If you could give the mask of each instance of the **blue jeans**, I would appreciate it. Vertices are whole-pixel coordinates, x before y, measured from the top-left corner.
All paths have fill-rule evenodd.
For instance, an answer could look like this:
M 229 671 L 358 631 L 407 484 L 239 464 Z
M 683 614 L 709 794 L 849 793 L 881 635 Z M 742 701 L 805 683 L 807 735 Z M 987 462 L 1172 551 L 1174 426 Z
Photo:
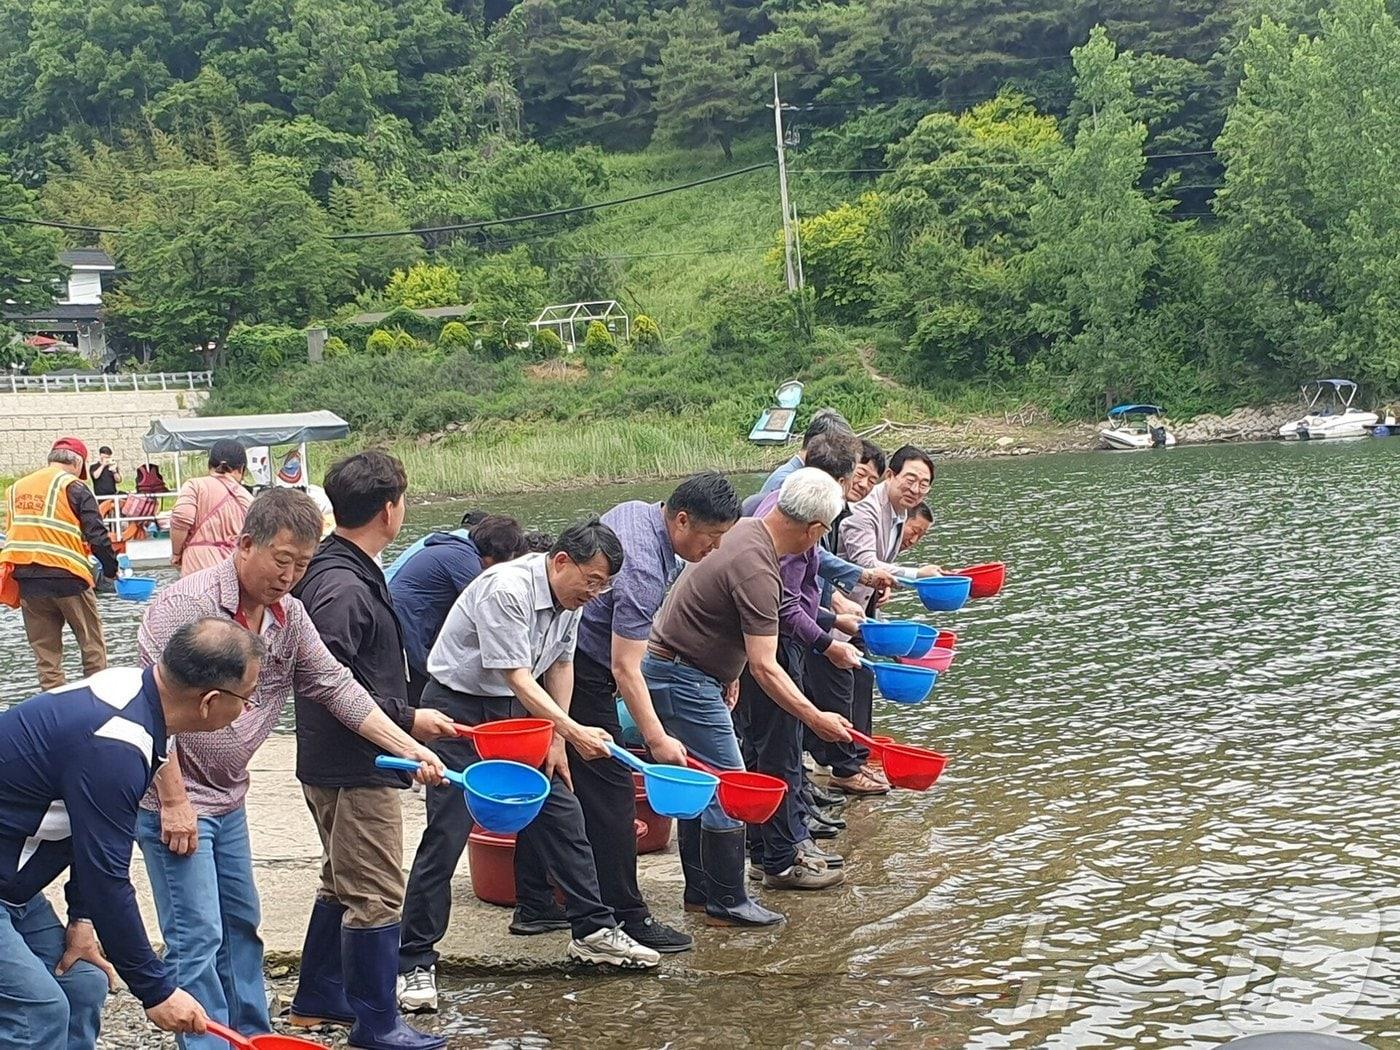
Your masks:
M 667 732 L 681 741 L 689 752 L 712 767 L 722 770 L 741 770 L 745 768 L 736 736 L 731 712 L 724 701 L 723 685 L 714 678 L 683 662 L 663 660 L 649 653 L 643 660 L 642 669 L 658 716 Z M 716 797 L 702 813 L 700 818 L 702 827 L 714 830 L 728 830 L 745 826 L 724 812 Z
M 93 1050 L 98 1033 L 103 1004 L 108 992 L 107 976 L 90 963 L 79 961 L 63 976 L 53 974 L 65 948 L 65 930 L 44 895 L 37 895 L 21 907 L 0 904 L 0 1050 Z
M 254 882 L 245 808 L 240 808 L 223 816 L 198 818 L 198 847 L 192 856 L 178 857 L 162 843 L 159 814 L 141 810 L 136 837 L 143 853 L 166 946 L 165 959 L 174 969 L 178 985 L 202 1004 L 210 1017 L 248 1035 L 271 1031 L 263 969 L 263 945 L 259 936 L 260 904 Z M 180 1045 L 187 1050 L 227 1050 L 225 1041 L 211 1036 L 179 1036 Z

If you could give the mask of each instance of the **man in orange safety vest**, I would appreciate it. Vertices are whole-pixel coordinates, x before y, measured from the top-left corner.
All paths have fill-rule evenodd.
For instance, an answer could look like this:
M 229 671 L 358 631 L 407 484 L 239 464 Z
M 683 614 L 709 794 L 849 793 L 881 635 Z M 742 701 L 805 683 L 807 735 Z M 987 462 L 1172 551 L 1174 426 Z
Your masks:
M 87 448 L 78 438 L 64 437 L 54 443 L 45 466 L 17 480 L 5 495 L 3 515 L 4 546 L 0 550 L 0 602 L 21 609 L 28 641 L 34 653 L 41 689 L 47 691 L 65 684 L 62 659 L 64 623 L 68 625 L 78 642 L 85 677 L 106 668 L 106 649 L 94 592 L 94 572 L 88 555 L 95 556 L 107 576 L 116 577 L 117 561 L 94 495 L 83 481 L 86 477 Z

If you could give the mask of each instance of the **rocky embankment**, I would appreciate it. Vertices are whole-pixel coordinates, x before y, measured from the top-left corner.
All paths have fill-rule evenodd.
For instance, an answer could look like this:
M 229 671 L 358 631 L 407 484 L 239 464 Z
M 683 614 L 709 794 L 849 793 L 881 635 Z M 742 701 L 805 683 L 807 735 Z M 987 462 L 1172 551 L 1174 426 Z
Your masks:
M 1180 443 L 1209 443 L 1231 441 L 1269 440 L 1276 437 L 1280 426 L 1299 417 L 1301 409 L 1295 402 L 1262 407 L 1243 407 L 1223 416 L 1211 414 L 1203 415 L 1186 422 L 1170 422 L 1170 427 Z

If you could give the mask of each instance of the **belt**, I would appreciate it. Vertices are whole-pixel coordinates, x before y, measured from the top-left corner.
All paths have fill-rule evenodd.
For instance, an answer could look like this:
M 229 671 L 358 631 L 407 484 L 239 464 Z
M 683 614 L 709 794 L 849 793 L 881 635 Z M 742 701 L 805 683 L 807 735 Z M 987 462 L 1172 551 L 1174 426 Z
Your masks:
M 647 644 L 647 651 L 649 655 L 666 662 L 685 662 L 677 653 L 660 643 L 649 640 Z

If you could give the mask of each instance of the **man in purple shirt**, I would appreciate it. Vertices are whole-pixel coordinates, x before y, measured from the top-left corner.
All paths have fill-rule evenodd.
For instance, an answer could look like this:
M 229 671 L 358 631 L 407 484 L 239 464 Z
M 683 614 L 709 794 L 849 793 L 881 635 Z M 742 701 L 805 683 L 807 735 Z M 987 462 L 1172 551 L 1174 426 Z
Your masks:
M 819 890 L 840 884 L 845 877 L 836 857 L 818 853 L 810 839 L 802 798 L 803 723 L 770 698 L 747 669 L 741 677 L 736 722 L 742 724 L 746 759 L 753 770 L 783 779 L 790 787 L 774 816 L 750 835 L 750 855 L 755 868 L 761 870 L 766 889 Z M 832 626 L 851 636 L 858 631 L 860 620 L 851 603 L 838 603 L 839 613 L 822 607 L 818 557 L 814 548 L 799 554 L 783 556 L 778 563 L 783 591 L 779 611 L 779 662 L 802 689 L 807 654 L 820 654 L 838 669 L 859 666 L 860 652 L 848 642 L 833 638 Z M 854 436 L 835 434 L 813 442 L 807 452 L 807 466 L 824 472 L 847 487 L 862 449 Z M 760 516 L 777 504 L 778 492 L 767 495 L 757 508 Z
M 686 749 L 663 729 L 641 669 L 652 622 L 684 562 L 698 562 L 716 548 L 739 516 L 739 500 L 730 482 L 719 473 L 705 472 L 686 478 L 662 504 L 628 501 L 608 511 L 601 520 L 618 533 L 626 558 L 609 591 L 587 603 L 579 626 L 571 715 L 582 724 L 606 728 L 620 745 L 622 738 L 615 698 L 620 694 L 656 762 L 684 764 Z M 568 754 L 574 789 L 584 812 L 588 840 L 593 850 L 602 898 L 631 938 L 659 952 L 682 952 L 694 946 L 691 937 L 653 919 L 637 885 L 634 788 L 630 771 L 610 759 L 586 761 L 570 747 Z M 549 889 L 541 884 L 530 896 L 551 901 Z

